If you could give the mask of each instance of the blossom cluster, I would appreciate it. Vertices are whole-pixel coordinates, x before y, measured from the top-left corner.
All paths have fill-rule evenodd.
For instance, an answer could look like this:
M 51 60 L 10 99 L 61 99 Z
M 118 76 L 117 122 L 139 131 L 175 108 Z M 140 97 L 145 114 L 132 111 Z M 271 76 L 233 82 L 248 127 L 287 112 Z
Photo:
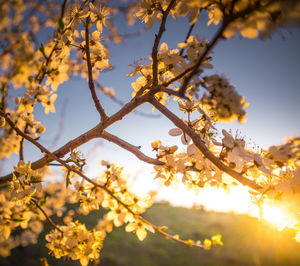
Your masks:
M 110 27 L 109 18 L 110 9 L 100 3 L 92 4 L 76 2 L 67 7 L 66 14 L 59 22 L 59 29 L 54 36 L 50 38 L 46 44 L 36 48 L 30 38 L 30 33 L 24 30 L 17 34 L 3 34 L 0 40 L 9 43 L 8 47 L 14 47 L 12 50 L 4 51 L 0 53 L 1 63 L 1 74 L 0 78 L 1 96 L 1 106 L 6 106 L 10 107 L 16 105 L 15 109 L 7 108 L 11 119 L 15 123 L 29 135 L 35 138 L 45 131 L 45 126 L 39 121 L 34 118 L 33 111 L 38 102 L 43 106 L 45 114 L 55 111 L 55 104 L 58 86 L 69 79 L 69 74 L 80 75 L 87 77 L 86 64 L 81 60 L 83 56 L 86 61 L 85 46 L 85 31 L 79 33 L 78 29 L 83 22 L 83 19 L 90 16 L 90 23 L 87 28 L 96 23 L 96 28 L 89 38 L 89 42 L 92 66 L 95 66 L 94 71 L 95 78 L 104 68 L 112 68 L 108 60 L 110 53 L 107 48 L 103 45 L 101 35 L 103 30 L 103 26 Z M 0 158 L 6 157 L 18 152 L 18 144 L 21 138 L 11 131 L 9 125 L 1 123 L 1 128 L 0 153 Z M 15 17 L 10 20 L 5 16 L 1 17 L 1 26 L 7 24 L 12 23 L 9 28 L 15 24 L 19 25 L 22 18 L 22 12 L 25 12 L 26 8 L 31 9 L 31 6 L 22 1 L 16 6 L 6 2 L 1 10 L 8 10 L 7 14 L 14 13 Z M 39 11 L 50 18 L 47 22 L 47 26 L 57 27 L 57 22 L 53 23 L 52 19 L 57 8 L 57 4 L 50 3 L 47 10 L 42 5 Z M 10 86 L 25 89 L 23 96 L 12 98 L 12 103 L 6 95 Z M 36 21 L 34 29 L 36 32 L 45 25 Z M 70 55 L 72 50 L 76 51 L 76 56 L 80 61 Z M 41 16 L 36 19 L 41 20 Z M 9 12 L 10 9 L 15 12 Z
M 60 258 L 64 256 L 73 260 L 80 260 L 81 265 L 85 266 L 88 265 L 89 260 L 97 260 L 99 257 L 99 253 L 102 248 L 102 244 L 104 236 L 102 231 L 95 230 L 95 229 L 91 231 L 86 229 L 85 225 L 81 224 L 77 221 L 72 222 L 65 226 L 61 226 L 58 228 L 53 230 L 46 236 L 46 240 L 50 243 L 46 244 L 46 245 L 56 258 Z
M 229 83 L 226 78 L 218 75 L 213 75 L 211 76 L 207 76 L 203 78 L 203 85 L 207 91 L 204 95 L 200 101 L 207 112 L 218 121 L 225 121 L 229 122 L 236 119 L 240 122 L 244 122 L 246 114 L 245 109 L 248 105 L 245 101 L 244 97 L 240 96 L 235 90 L 233 85 Z

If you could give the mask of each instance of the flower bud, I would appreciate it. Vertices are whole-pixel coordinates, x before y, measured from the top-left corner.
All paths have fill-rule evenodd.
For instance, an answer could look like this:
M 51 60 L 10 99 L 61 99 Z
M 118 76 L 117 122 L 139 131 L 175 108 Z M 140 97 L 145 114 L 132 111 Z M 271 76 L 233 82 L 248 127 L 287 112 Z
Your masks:
M 2 117 L 0 117 L 0 127 L 4 127 L 6 123 L 6 120 Z
M 43 125 L 39 125 L 36 130 L 37 133 L 42 134 L 45 130 L 45 126 Z

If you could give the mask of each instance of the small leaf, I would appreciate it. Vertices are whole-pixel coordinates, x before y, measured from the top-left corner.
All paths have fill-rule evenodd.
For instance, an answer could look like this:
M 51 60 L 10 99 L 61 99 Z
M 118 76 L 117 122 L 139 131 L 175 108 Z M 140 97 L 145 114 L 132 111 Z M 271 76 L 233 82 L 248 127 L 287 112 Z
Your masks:
M 43 200 L 39 201 L 39 204 L 41 207 L 47 204 L 48 201 L 48 197 L 46 196 Z
M 6 88 L 6 84 L 7 83 L 3 82 L 1 87 L 0 90 L 0 91 L 4 98 L 5 97 L 6 97 L 7 92 Z
M 72 184 L 70 178 L 70 171 L 69 169 L 66 177 L 66 188 L 68 188 L 68 186 Z
M 169 228 L 166 226 L 162 226 L 161 225 L 160 230 L 167 230 Z
M 22 222 L 26 220 L 27 219 L 22 218 L 24 219 L 20 218 L 13 218 L 12 221 L 15 222 Z
M 47 57 L 45 53 L 45 49 L 43 44 L 41 44 L 41 47 L 39 49 L 45 58 L 46 60 L 47 58 Z
M 62 32 L 64 28 L 64 24 L 61 18 L 58 20 L 59 30 L 61 32 Z
M 68 176 L 66 179 L 66 188 L 68 188 L 68 186 L 72 184 L 70 179 Z
M 30 183 L 41 183 L 41 177 L 39 176 L 31 176 L 30 179 Z

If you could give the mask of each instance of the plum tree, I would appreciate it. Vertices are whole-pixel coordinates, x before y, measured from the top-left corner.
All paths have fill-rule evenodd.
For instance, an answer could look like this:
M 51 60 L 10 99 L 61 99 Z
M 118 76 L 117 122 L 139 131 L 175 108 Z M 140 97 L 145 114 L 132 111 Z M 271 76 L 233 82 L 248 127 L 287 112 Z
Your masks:
M 207 75 L 205 69 L 213 69 L 212 50 L 218 42 L 239 34 L 244 38 L 266 38 L 272 35 L 278 27 L 298 26 L 300 22 L 300 2 L 295 0 L 145 0 L 118 6 L 115 1 L 37 1 L 2 1 L 0 12 L 1 87 L 0 112 L 0 158 L 9 157 L 14 153 L 19 154 L 19 161 L 12 172 L 0 178 L 1 189 L 0 200 L 0 256 L 10 256 L 10 250 L 17 246 L 35 243 L 47 220 L 53 228 L 46 236 L 47 246 L 55 258 L 66 257 L 86 265 L 91 261 L 99 259 L 105 236 L 116 227 L 126 224 L 125 230 L 136 234 L 139 240 L 144 240 L 148 231 L 158 233 L 168 239 L 206 250 L 216 245 L 222 245 L 221 236 L 216 235 L 204 240 L 183 240 L 179 236 L 167 233 L 165 226 L 158 226 L 143 218 L 142 213 L 153 204 L 153 192 L 139 197 L 128 189 L 126 171 L 112 162 L 100 161 L 100 172 L 97 177 L 89 177 L 85 172 L 86 158 L 77 148 L 95 138 L 108 140 L 133 154 L 140 160 L 154 166 L 155 177 L 167 187 L 181 182 L 188 188 L 196 191 L 207 186 L 223 187 L 225 175 L 248 187 L 260 208 L 267 202 L 283 206 L 292 219 L 291 225 L 296 231 L 296 240 L 300 240 L 299 214 L 300 198 L 299 137 L 288 138 L 284 145 L 271 147 L 267 150 L 257 150 L 247 147 L 244 139 L 222 129 L 222 139 L 218 141 L 215 124 L 221 121 L 231 122 L 237 120 L 241 123 L 245 120 L 247 103 L 225 76 L 217 74 Z M 117 33 L 116 26 L 111 19 L 119 12 L 125 13 L 129 25 L 139 19 L 149 30 L 157 20 L 160 24 L 148 60 L 135 62 L 134 68 L 127 76 L 138 77 L 132 84 L 132 99 L 113 114 L 108 114 L 97 94 L 97 90 L 114 99 L 118 92 L 101 85 L 99 75 L 103 71 L 111 69 L 110 52 L 103 41 L 108 38 L 118 42 L 124 37 Z M 99 115 L 99 121 L 94 127 L 63 145 L 53 152 L 38 140 L 47 126 L 34 117 L 35 106 L 42 106 L 46 115 L 55 111 L 55 103 L 59 86 L 76 76 L 88 81 L 89 92 Z M 168 146 L 155 139 L 151 144 L 157 158 L 149 157 L 137 147 L 106 131 L 140 106 L 149 103 L 176 126 L 168 132 L 172 136 L 180 136 L 180 153 L 177 145 Z M 162 40 L 168 19 L 176 19 L 180 17 L 188 17 L 190 25 L 186 38 L 173 50 Z M 208 15 L 208 23 L 219 27 L 211 40 L 203 40 L 191 33 L 201 14 Z M 85 225 L 74 219 L 76 213 L 86 214 L 99 208 L 107 210 L 94 229 L 88 230 Z M 37 147 L 41 153 L 41 158 L 33 163 L 23 157 L 24 141 Z M 58 163 L 62 168 L 65 178 L 50 180 L 52 161 Z M 54 34 L 43 45 L 38 42 L 41 32 L 50 27 L 54 28 Z M 187 118 L 181 119 L 167 107 L 171 100 L 177 102 L 179 111 Z M 76 209 L 67 210 L 64 204 L 81 202 Z M 62 217 L 62 224 L 56 224 L 51 217 L 55 214 Z M 23 93 L 21 97 L 10 96 L 9 92 L 17 89 Z M 14 232 L 20 227 L 22 231 L 18 235 Z

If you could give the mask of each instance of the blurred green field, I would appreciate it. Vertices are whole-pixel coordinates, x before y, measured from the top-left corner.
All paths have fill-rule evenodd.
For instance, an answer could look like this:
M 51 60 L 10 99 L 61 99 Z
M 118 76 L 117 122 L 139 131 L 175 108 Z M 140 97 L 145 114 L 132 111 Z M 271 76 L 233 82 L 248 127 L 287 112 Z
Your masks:
M 158 234 L 153 234 L 149 232 L 147 238 L 141 243 L 134 234 L 125 232 L 123 227 L 115 230 L 106 237 L 101 256 L 101 265 L 135 266 L 178 265 L 192 266 L 201 265 L 283 265 L 300 265 L 300 244 L 293 240 L 293 232 L 286 230 L 279 232 L 276 227 L 248 216 L 225 213 L 208 212 L 201 210 L 194 210 L 183 208 L 173 207 L 166 204 L 156 204 L 143 216 L 158 225 L 167 225 L 169 234 L 178 234 L 184 239 L 202 240 L 215 234 L 221 233 L 224 244 L 223 247 L 216 247 L 209 251 L 204 251 L 194 247 L 187 247 L 164 238 Z M 48 251 L 44 244 L 43 236 L 41 235 L 41 244 L 33 245 L 24 248 L 20 247 L 14 250 L 11 256 L 0 260 L 0 265 L 8 266 L 13 265 L 31 266 L 40 265 L 39 258 L 46 257 L 50 265 L 81 265 L 77 262 L 58 260 L 48 255 Z M 91 228 L 100 217 L 96 211 L 87 217 L 78 217 Z

